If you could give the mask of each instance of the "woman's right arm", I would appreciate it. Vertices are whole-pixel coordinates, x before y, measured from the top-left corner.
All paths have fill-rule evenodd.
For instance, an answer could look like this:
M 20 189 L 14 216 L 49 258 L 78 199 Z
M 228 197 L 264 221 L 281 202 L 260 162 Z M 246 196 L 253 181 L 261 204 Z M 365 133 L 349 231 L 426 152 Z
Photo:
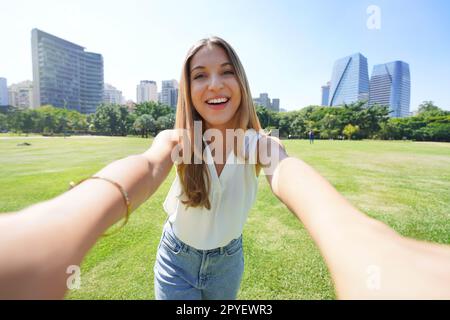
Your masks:
M 55 198 L 32 206 L 18 212 L 0 215 L 0 299 L 11 298 L 62 298 L 66 290 L 67 268 L 71 265 L 79 265 L 87 252 L 107 229 L 125 215 L 126 207 L 122 194 L 114 185 L 106 181 L 90 179 Z M 167 176 L 172 167 L 171 152 L 176 143 L 171 129 L 157 134 L 150 149 L 142 154 L 130 156 L 113 162 L 98 172 L 96 176 L 106 177 L 119 183 L 127 192 L 134 210 L 154 193 Z

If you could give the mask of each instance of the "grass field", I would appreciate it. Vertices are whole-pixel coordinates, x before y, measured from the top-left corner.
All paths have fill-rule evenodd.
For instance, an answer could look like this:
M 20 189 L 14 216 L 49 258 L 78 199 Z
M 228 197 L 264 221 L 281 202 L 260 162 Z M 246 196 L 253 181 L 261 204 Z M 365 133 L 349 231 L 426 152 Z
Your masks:
M 420 239 L 450 244 L 450 144 L 436 143 L 365 141 L 318 141 L 312 146 L 305 140 L 287 140 L 285 145 L 290 155 L 301 158 L 314 167 L 357 207 L 368 214 L 388 224 L 401 234 Z M 330 276 L 317 248 L 302 225 L 271 193 L 264 176 L 260 176 L 258 197 L 244 230 L 244 250 L 246 266 L 238 299 L 331 299 L 335 298 Z M 138 138 L 80 137 L 60 138 L 18 137 L 14 138 L 3 135 L 0 139 L 0 212 L 16 211 L 36 202 L 51 198 L 65 191 L 70 181 L 77 181 L 93 173 L 110 162 L 128 155 L 142 152 L 150 146 L 152 140 Z M 67 299 L 153 299 L 153 267 L 158 243 L 166 216 L 162 208 L 162 203 L 175 174 L 174 169 L 168 178 L 153 196 L 134 213 L 127 226 L 116 235 L 101 239 L 89 253 L 81 267 L 81 289 L 68 292 Z M 17 146 L 24 141 L 30 142 L 32 146 Z

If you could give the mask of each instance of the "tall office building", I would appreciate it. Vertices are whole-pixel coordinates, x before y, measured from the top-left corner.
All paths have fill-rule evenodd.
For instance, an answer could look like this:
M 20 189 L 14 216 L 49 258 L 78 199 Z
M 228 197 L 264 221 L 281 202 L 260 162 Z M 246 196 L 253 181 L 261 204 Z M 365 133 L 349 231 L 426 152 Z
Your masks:
M 178 96 L 178 82 L 175 80 L 163 80 L 162 83 L 162 87 L 159 101 L 163 104 L 169 106 L 173 108 L 176 108 Z
M 274 98 L 271 102 L 271 98 L 270 100 L 268 93 L 260 93 L 259 97 L 257 98 L 253 98 L 253 102 L 255 105 L 259 105 L 271 110 L 278 112 L 279 112 L 280 108 L 280 99 L 276 98 Z
M 33 104 L 33 84 L 31 80 L 27 80 L 19 83 L 10 85 L 8 88 L 9 103 L 12 106 L 24 109 L 25 108 L 31 108 Z
M 370 81 L 369 105 L 379 104 L 389 106 L 391 117 L 405 117 L 410 115 L 410 74 L 409 65 L 402 61 L 395 61 L 384 64 L 374 65 Z
M 33 29 L 31 38 L 32 46 L 33 80 L 33 107 L 37 107 L 48 104 L 58 107 L 64 107 L 84 113 L 91 113 L 95 112 L 98 105 L 102 103 L 104 82 L 103 73 L 103 59 L 101 54 L 86 52 L 84 47 L 80 46 L 37 29 Z
M 256 98 L 255 101 L 258 105 L 260 105 L 268 109 L 271 109 L 271 103 L 270 99 L 268 95 L 268 93 L 260 93 L 259 98 Z
M 361 100 L 367 100 L 368 96 L 369 88 L 368 67 L 367 60 L 362 54 L 357 53 L 350 56 L 345 57 L 336 61 L 333 68 L 330 86 L 329 105 L 334 106 L 351 103 Z
M 257 105 L 263 106 L 264 107 L 268 109 L 272 108 L 271 107 L 271 102 L 269 97 L 267 93 L 260 93 L 259 97 L 257 98 L 253 98 L 253 102 Z
M 280 111 L 280 100 L 279 98 L 276 98 L 272 99 L 271 107 L 273 111 L 278 112 Z
M 5 106 L 9 105 L 8 92 L 7 83 L 7 79 L 5 78 L 1 78 L 0 76 L 0 106 Z
M 157 85 L 155 81 L 146 80 L 142 80 L 139 85 L 137 85 L 136 95 L 137 101 L 138 104 L 144 102 L 151 101 L 158 102 L 158 96 Z
M 328 106 L 329 104 L 329 98 L 330 86 L 330 82 L 327 82 L 327 84 L 321 87 L 322 98 L 322 102 L 321 105 L 324 106 Z
M 120 104 L 124 103 L 123 99 L 122 92 L 113 86 L 109 84 L 105 83 L 104 87 L 103 96 L 103 101 L 104 103 L 113 104 Z

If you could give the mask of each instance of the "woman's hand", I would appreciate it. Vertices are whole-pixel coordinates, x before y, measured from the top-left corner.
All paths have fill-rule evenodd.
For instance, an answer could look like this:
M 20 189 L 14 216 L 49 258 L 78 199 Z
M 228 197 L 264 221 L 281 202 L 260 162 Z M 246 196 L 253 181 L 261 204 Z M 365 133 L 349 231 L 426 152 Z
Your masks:
M 319 248 L 330 271 L 339 298 L 351 299 L 450 299 L 450 247 L 416 240 L 403 237 L 384 224 L 363 214 L 334 189 L 331 184 L 311 167 L 299 159 L 287 156 L 279 140 L 269 137 L 260 145 L 264 153 L 268 148 L 275 154 L 281 154 L 274 158 L 270 157 L 264 171 L 274 193 L 302 222 Z

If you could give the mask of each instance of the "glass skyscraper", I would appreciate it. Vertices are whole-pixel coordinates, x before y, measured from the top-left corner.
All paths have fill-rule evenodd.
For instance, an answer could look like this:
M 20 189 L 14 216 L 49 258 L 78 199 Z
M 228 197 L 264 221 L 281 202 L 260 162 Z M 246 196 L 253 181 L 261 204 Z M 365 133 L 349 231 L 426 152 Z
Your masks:
M 324 106 L 328 106 L 329 104 L 329 100 L 330 86 L 330 82 L 327 82 L 327 84 L 321 87 L 322 92 L 322 100 L 321 105 Z
M 0 106 L 6 106 L 9 104 L 7 83 L 7 79 L 5 78 L 0 78 Z
M 178 84 L 176 80 L 163 80 L 162 82 L 161 97 L 160 102 L 165 105 L 169 106 L 173 108 L 176 108 L 177 104 L 178 94 Z
M 31 38 L 32 46 L 33 78 L 33 106 L 37 107 L 48 104 L 58 107 L 64 107 L 84 113 L 91 113 L 95 112 L 98 105 L 102 103 L 104 82 L 103 69 L 103 60 L 102 55 L 95 53 L 85 52 L 83 47 L 52 35 L 37 29 L 33 29 Z
M 410 76 L 409 65 L 402 61 L 396 61 L 383 64 L 375 65 L 373 68 L 370 84 L 369 105 L 379 104 L 389 106 L 391 117 L 402 117 L 409 116 L 410 112 Z
M 349 104 L 361 100 L 368 100 L 369 86 L 368 67 L 367 60 L 361 53 L 357 53 L 340 59 L 335 62 L 333 69 L 330 86 L 329 101 L 329 106 L 337 106 L 345 103 Z

